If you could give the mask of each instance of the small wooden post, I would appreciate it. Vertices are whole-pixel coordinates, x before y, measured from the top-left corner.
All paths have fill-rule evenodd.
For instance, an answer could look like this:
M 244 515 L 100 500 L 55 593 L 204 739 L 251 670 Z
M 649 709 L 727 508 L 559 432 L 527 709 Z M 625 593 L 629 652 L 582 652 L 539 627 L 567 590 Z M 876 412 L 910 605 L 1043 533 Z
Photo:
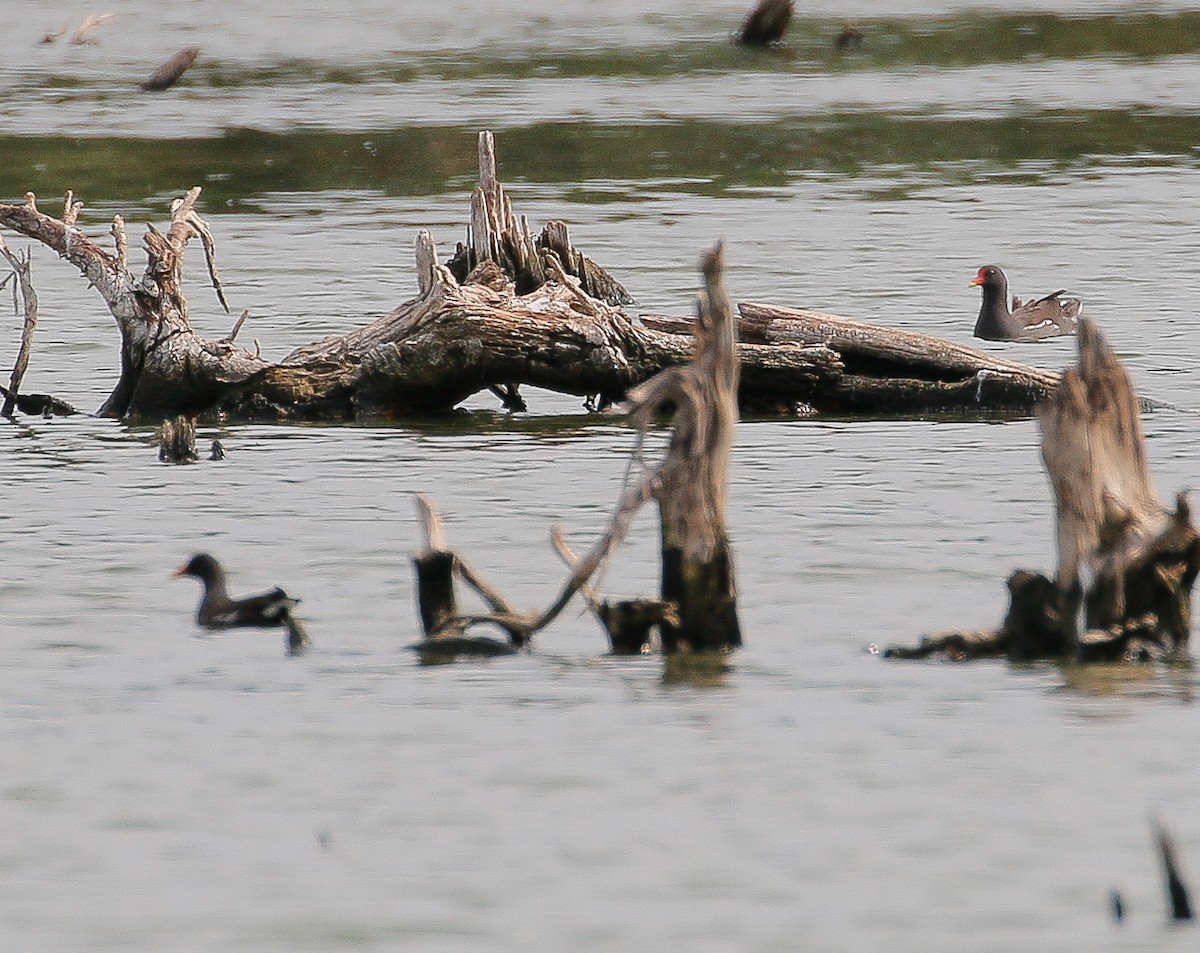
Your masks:
M 416 503 L 426 539 L 425 548 L 413 558 L 416 573 L 418 607 L 424 634 L 428 639 L 444 633 L 459 615 L 456 601 L 454 583 L 455 554 L 446 547 L 442 517 L 430 498 L 423 494 L 417 494 Z

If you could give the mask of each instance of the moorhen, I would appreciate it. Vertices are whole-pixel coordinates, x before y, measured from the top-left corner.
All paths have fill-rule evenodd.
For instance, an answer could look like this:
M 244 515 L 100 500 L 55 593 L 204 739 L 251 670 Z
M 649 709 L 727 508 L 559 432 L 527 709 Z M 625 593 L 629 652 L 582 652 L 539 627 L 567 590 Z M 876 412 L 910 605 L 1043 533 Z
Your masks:
M 189 562 L 174 571 L 175 577 L 190 576 L 200 580 L 204 589 L 196 617 L 198 625 L 207 629 L 224 629 L 238 627 L 284 627 L 288 630 L 287 649 L 290 655 L 300 654 L 311 644 L 304 627 L 292 613 L 292 608 L 300 601 L 290 597 L 279 587 L 265 593 L 234 600 L 230 597 L 227 590 L 225 571 L 214 557 L 205 552 L 192 556 Z
M 1023 304 L 1020 298 L 1013 296 L 1010 311 L 1007 278 L 998 266 L 987 265 L 980 268 L 970 285 L 982 287 L 982 304 L 974 331 L 975 336 L 986 340 L 1009 341 L 1035 341 L 1050 337 L 1074 334 L 1077 329 L 1077 320 L 1083 310 L 1082 301 L 1072 298 L 1061 298 L 1065 290 L 1060 290 L 1037 300 Z

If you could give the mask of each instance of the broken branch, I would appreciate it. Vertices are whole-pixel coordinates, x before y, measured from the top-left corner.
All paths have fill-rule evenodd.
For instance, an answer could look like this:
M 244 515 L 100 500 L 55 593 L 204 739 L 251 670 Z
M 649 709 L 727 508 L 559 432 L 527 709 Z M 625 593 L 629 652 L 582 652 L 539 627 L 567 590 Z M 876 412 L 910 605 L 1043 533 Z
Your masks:
M 19 390 L 30 359 L 34 333 L 38 322 L 38 301 L 31 277 L 32 250 L 26 249 L 23 255 L 14 254 L 0 237 L 0 252 L 12 267 L 24 301 L 25 314 L 18 352 L 0 410 L 0 416 L 11 417 L 18 400 Z

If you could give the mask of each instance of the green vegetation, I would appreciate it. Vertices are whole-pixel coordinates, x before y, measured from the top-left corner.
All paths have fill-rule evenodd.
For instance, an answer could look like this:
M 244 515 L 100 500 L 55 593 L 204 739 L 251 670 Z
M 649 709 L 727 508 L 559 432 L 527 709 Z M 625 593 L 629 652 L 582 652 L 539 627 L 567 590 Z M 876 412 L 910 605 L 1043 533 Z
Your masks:
M 912 171 L 936 169 L 943 180 L 967 182 L 1003 171 L 1035 180 L 1069 169 L 1131 158 L 1194 164 L 1200 139 L 1200 115 L 1101 110 L 1065 113 L 1052 111 L 1005 117 L 951 118 L 859 112 L 745 124 L 703 121 L 620 125 L 552 123 L 503 130 L 500 171 L 508 183 L 528 181 L 569 186 L 566 199 L 587 202 L 611 202 L 647 186 L 718 195 L 732 189 L 782 187 L 799 175 L 814 171 L 906 179 Z M 29 188 L 46 198 L 72 188 L 93 207 L 111 201 L 127 208 L 131 197 L 155 196 L 163 209 L 179 190 L 197 184 L 205 186 L 205 206 L 214 210 L 228 203 L 246 205 L 278 192 L 372 190 L 391 195 L 434 194 L 474 184 L 477 129 L 451 126 L 363 133 L 299 132 L 281 135 L 239 130 L 211 139 L 154 140 L 121 138 L 0 137 L 0 200 L 17 201 Z

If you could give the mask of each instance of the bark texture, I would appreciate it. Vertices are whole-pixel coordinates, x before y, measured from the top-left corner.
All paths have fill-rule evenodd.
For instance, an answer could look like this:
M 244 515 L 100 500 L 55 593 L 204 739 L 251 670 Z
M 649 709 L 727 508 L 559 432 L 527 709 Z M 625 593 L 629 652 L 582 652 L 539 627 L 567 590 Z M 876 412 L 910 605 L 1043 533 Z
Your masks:
M 688 366 L 665 371 L 629 394 L 635 405 L 633 420 L 644 427 L 667 407 L 674 407 L 674 428 L 667 456 L 659 470 L 654 496 L 659 502 L 662 545 L 661 598 L 676 606 L 677 617 L 663 620 L 660 628 L 664 653 L 719 651 L 739 647 L 742 640 L 736 609 L 736 590 L 732 553 L 725 525 L 729 463 L 738 414 L 739 363 L 736 350 L 736 323 L 724 280 L 724 248 L 720 244 L 703 259 L 704 286 L 695 327 L 695 356 Z
M 1094 323 L 1083 319 L 1078 332 L 1079 364 L 1066 372 L 1059 387 L 1040 411 L 1043 457 L 1055 496 L 1058 564 L 1054 579 L 1020 569 L 1009 578 L 1010 607 L 1002 627 L 991 633 L 948 632 L 929 637 L 918 647 L 889 649 L 893 657 L 1005 655 L 1013 659 L 1068 658 L 1084 661 L 1169 658 L 1186 655 L 1190 633 L 1191 593 L 1200 565 L 1200 538 L 1192 524 L 1187 499 L 1181 492 L 1171 510 L 1160 501 L 1151 477 L 1140 416 L 1140 404 L 1130 378 Z
M 519 387 L 530 385 L 587 398 L 591 407 L 607 407 L 658 372 L 691 360 L 691 321 L 654 316 L 635 317 L 624 309 L 633 300 L 616 279 L 572 246 L 565 224 L 551 221 L 535 239 L 526 219 L 516 216 L 496 174 L 494 143 L 487 132 L 480 137 L 481 184 L 472 197 L 468 242 L 443 266 L 430 233 L 421 231 L 415 244 L 419 295 L 366 326 L 303 346 L 276 363 L 235 344 L 236 331 L 215 342 L 198 336 L 190 326 L 180 270 L 189 241 L 200 238 L 218 300 L 225 307 L 212 232 L 196 210 L 201 190 L 195 187 L 175 203 L 166 232 L 149 225 L 143 241 L 147 264 L 140 276 L 130 269 L 125 223 L 118 215 L 112 224 L 113 251 L 105 250 L 76 224 L 81 206 L 69 193 L 61 219 L 41 213 L 32 195 L 24 205 L 0 205 L 0 225 L 50 246 L 79 269 L 106 302 L 121 334 L 120 381 L 98 412 L 104 415 L 160 419 L 216 412 L 235 419 L 357 419 L 446 412 L 477 391 L 492 390 L 509 409 L 525 409 Z M 743 406 L 758 412 L 919 413 L 936 410 L 1029 412 L 1054 389 L 1057 376 L 933 338 L 813 312 L 746 304 L 741 307 L 736 348 Z
M 426 640 L 418 646 L 424 653 L 457 654 L 469 650 L 468 628 L 485 622 L 505 628 L 514 646 L 522 645 L 556 618 L 578 592 L 607 630 L 614 654 L 642 652 L 655 642 L 650 630 L 658 627 L 660 648 L 666 655 L 705 654 L 736 648 L 741 644 L 731 548 L 725 524 L 729 460 L 738 413 L 736 396 L 738 376 L 732 306 L 724 285 L 724 248 L 720 244 L 704 258 L 705 291 L 701 296 L 693 356 L 687 366 L 667 369 L 631 392 L 632 418 L 640 430 L 633 458 L 642 463 L 642 440 L 648 427 L 669 408 L 674 414 L 674 432 L 664 460 L 625 486 L 608 530 L 581 559 L 573 553 L 561 528 L 553 532 L 553 544 L 572 572 L 553 604 L 540 613 L 518 611 L 479 578 L 462 557 L 446 547 L 440 516 L 431 497 L 417 497 L 427 545 L 416 558 L 418 604 Z M 593 590 L 589 582 L 622 541 L 640 507 L 653 498 L 659 504 L 662 533 L 661 599 L 606 602 Z M 459 612 L 454 592 L 454 576 L 462 578 L 490 605 L 492 612 L 473 616 Z

